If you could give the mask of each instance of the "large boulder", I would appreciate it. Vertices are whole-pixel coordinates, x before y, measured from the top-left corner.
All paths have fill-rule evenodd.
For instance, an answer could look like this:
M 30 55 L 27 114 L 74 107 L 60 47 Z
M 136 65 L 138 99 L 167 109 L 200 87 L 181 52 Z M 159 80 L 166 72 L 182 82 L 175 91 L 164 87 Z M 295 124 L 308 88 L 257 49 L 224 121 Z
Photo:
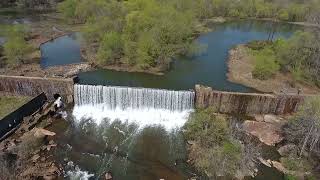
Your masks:
M 263 122 L 249 121 L 245 121 L 243 124 L 243 128 L 247 133 L 257 137 L 259 140 L 267 145 L 273 146 L 278 143 L 282 141 L 284 138 L 281 131 L 281 125 L 277 124 Z
M 297 152 L 298 151 L 298 147 L 294 144 L 289 144 L 285 145 L 281 147 L 277 150 L 281 156 L 287 156 L 291 153 L 293 152 Z

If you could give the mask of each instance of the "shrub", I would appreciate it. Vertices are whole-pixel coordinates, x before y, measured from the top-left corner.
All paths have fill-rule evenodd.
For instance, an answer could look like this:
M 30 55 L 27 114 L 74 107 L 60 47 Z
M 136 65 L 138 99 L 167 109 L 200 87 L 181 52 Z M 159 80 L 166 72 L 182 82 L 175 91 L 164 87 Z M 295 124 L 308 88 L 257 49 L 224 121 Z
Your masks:
M 191 115 L 189 120 L 186 124 L 185 126 L 186 130 L 185 134 L 187 138 L 188 139 L 196 141 L 199 141 L 202 146 L 209 147 L 219 144 L 223 143 L 228 137 L 227 138 L 228 131 L 228 127 L 227 122 L 225 117 L 220 115 L 219 116 L 214 114 L 211 109 L 207 109 L 203 110 L 199 110 Z
M 28 45 L 25 39 L 26 33 L 26 29 L 24 26 L 20 25 L 12 25 L 14 26 L 9 25 L 11 26 L 6 26 L 0 27 L 1 31 L 0 30 L 0 35 L 1 35 L 5 36 L 6 40 L 5 44 L 3 46 L 3 52 L 7 60 L 7 63 L 14 66 L 23 63 L 23 62 L 28 54 L 32 52 L 33 50 L 32 46 Z
M 99 65 L 100 64 L 107 64 L 114 63 L 115 60 L 120 58 L 121 55 L 123 51 L 123 45 L 122 41 L 121 36 L 119 33 L 113 32 L 109 32 L 104 35 L 102 41 L 100 42 L 100 46 L 98 52 Z
M 268 41 L 264 41 L 254 40 L 256 41 L 252 41 L 247 44 L 247 47 L 253 50 L 261 50 L 266 47 L 266 46 L 270 44 L 270 42 Z
M 256 78 L 262 80 L 266 80 L 272 77 L 275 73 L 279 71 L 280 67 L 281 66 L 277 63 L 276 58 L 273 51 L 270 49 L 265 49 L 260 52 L 259 52 L 254 55 L 255 59 L 255 64 L 254 69 L 252 73 L 254 78 Z
M 279 11 L 278 15 L 277 15 L 280 20 L 287 21 L 289 20 L 289 14 L 287 10 L 285 9 L 283 9 Z
M 281 158 L 281 161 L 283 164 L 288 170 L 297 171 L 307 172 L 312 170 L 312 166 L 308 160 L 304 158 L 300 158 L 290 155 L 292 156 L 286 157 Z

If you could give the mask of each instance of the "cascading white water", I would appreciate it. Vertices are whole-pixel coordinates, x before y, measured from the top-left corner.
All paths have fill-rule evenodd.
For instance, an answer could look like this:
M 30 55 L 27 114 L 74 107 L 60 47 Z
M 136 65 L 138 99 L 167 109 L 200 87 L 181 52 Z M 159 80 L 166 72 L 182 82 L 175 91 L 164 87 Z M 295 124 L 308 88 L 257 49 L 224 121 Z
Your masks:
M 185 122 L 189 113 L 193 110 L 195 93 L 191 91 L 177 91 L 156 89 L 108 86 L 77 85 L 74 85 L 74 94 L 75 106 L 73 114 L 78 120 L 85 118 L 90 118 L 94 120 L 98 123 L 100 123 L 102 119 L 107 118 L 113 120 L 117 119 L 123 121 L 132 121 L 137 123 L 141 126 L 153 124 L 160 124 L 166 127 L 171 128 L 178 126 L 182 126 Z
M 75 104 L 79 106 L 84 105 L 90 105 L 94 106 L 97 105 L 104 104 L 106 108 L 113 109 L 118 109 L 116 108 L 125 109 L 153 109 L 166 109 L 172 111 L 179 111 L 188 110 L 193 108 L 194 98 L 194 92 L 188 91 L 176 91 L 156 89 L 140 88 L 123 87 L 109 86 L 102 86 L 80 85 L 75 85 L 74 90 L 75 100 Z

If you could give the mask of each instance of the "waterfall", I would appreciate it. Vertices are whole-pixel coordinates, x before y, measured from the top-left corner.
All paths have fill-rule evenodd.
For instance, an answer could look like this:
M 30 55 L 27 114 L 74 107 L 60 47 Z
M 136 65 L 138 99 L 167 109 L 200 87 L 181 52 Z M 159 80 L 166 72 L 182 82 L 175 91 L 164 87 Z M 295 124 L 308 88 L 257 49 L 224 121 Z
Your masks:
M 193 110 L 195 93 L 192 91 L 178 91 L 157 89 L 145 88 L 124 87 L 112 86 L 104 86 L 82 85 L 78 84 L 74 86 L 74 93 L 75 109 L 74 107 L 73 115 L 79 120 L 86 118 L 93 119 L 96 123 L 100 123 L 104 119 L 127 121 L 136 123 L 143 126 L 154 124 L 160 124 L 166 127 L 172 128 L 178 126 L 182 126 L 185 122 L 190 112 Z
M 109 86 L 102 86 L 80 85 L 75 85 L 74 90 L 75 100 L 75 104 L 79 106 L 89 104 L 93 106 L 103 104 L 110 109 L 115 109 L 119 108 L 123 110 L 128 109 L 166 109 L 172 111 L 181 111 L 186 110 L 193 109 L 194 99 L 194 92 L 190 91 L 177 91 L 156 89 L 142 88 L 123 87 Z

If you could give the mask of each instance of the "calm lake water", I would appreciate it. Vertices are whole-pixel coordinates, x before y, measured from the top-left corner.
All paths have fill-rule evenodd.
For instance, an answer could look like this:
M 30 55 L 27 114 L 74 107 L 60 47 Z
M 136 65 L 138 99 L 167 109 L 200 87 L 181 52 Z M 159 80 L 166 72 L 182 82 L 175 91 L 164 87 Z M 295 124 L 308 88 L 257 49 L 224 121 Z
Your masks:
M 79 40 L 80 42 L 80 37 L 79 33 L 75 33 L 70 35 L 60 37 L 46 43 L 40 46 L 41 54 L 41 66 L 42 68 L 46 68 L 52 66 L 62 65 L 66 64 L 81 63 L 80 46 L 78 42 Z
M 236 45 L 248 42 L 254 40 L 260 40 L 267 39 L 270 30 L 271 24 L 270 22 L 257 21 L 242 21 L 228 22 L 214 25 L 211 32 L 202 35 L 196 40 L 201 44 L 207 46 L 207 50 L 201 55 L 190 57 L 180 57 L 175 59 L 171 70 L 162 76 L 153 75 L 142 73 L 137 73 L 119 72 L 111 70 L 96 70 L 79 74 L 80 82 L 82 84 L 118 85 L 121 86 L 132 86 L 154 88 L 160 88 L 182 90 L 193 89 L 196 83 L 209 86 L 219 90 L 245 92 L 253 91 L 250 88 L 234 83 L 228 81 L 226 76 L 227 70 L 227 66 L 226 62 L 228 57 L 228 51 Z M 277 33 L 276 31 L 275 38 L 279 37 L 288 38 L 298 27 L 294 25 L 275 23 Z

